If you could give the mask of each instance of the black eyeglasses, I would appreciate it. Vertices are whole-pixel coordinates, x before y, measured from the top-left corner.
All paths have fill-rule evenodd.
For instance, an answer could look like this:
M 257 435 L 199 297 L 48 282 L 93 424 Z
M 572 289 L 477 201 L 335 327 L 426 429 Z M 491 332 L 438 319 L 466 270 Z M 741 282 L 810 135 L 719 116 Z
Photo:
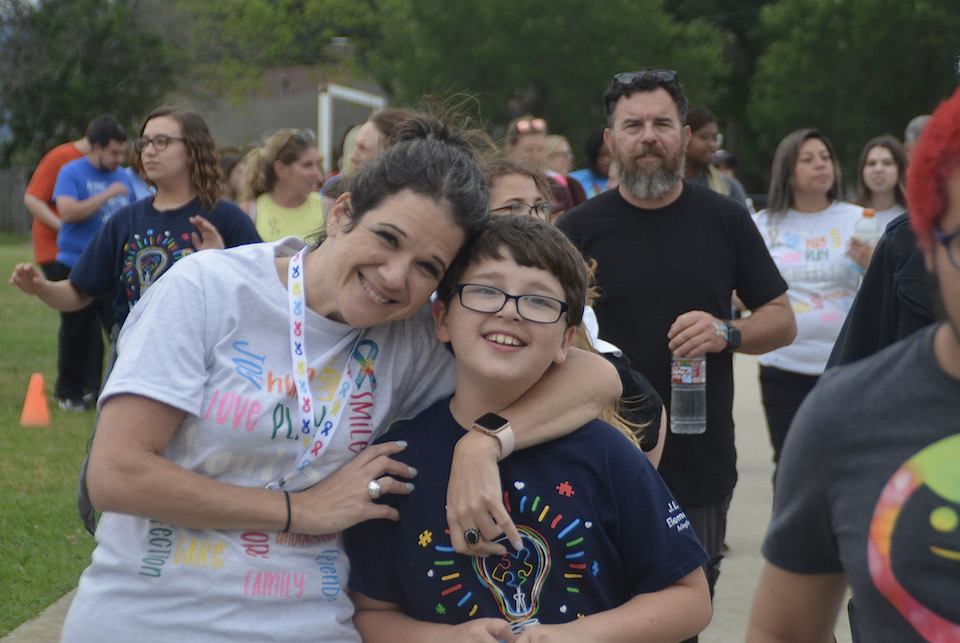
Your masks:
M 170 141 L 185 141 L 185 138 L 165 135 L 160 135 L 152 138 L 142 137 L 137 138 L 134 142 L 135 148 L 138 153 L 143 151 L 151 143 L 156 151 L 162 151 L 169 145 Z
M 934 228 L 933 233 L 936 240 L 945 247 L 949 258 L 954 267 L 960 271 L 960 230 L 948 234 L 943 232 L 938 228 Z
M 500 312 L 509 300 L 515 300 L 518 314 L 523 318 L 532 322 L 544 324 L 552 324 L 557 322 L 569 308 L 566 303 L 551 297 L 539 295 L 510 295 L 501 290 L 491 286 L 470 283 L 457 285 L 456 289 L 462 306 L 476 312 L 491 314 Z
M 523 216 L 527 215 L 536 216 L 542 219 L 546 219 L 549 215 L 551 211 L 551 203 L 543 201 L 534 205 L 518 202 L 492 209 L 490 213 L 500 213 L 504 214 L 508 213 L 514 215 Z
M 665 83 L 670 83 L 677 80 L 677 72 L 672 70 L 642 70 L 644 71 L 626 72 L 622 72 L 615 75 L 613 80 L 622 85 L 629 85 L 638 79 L 648 75 L 653 75 Z

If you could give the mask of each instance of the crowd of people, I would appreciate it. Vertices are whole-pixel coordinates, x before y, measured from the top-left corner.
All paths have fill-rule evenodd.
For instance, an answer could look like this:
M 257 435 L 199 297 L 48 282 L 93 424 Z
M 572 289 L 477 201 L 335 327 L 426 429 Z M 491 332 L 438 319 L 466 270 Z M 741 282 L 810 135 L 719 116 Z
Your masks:
M 78 483 L 78 511 L 98 543 L 64 624 L 62 640 L 351 641 L 694 641 L 710 621 L 737 474 L 733 416 L 733 353 L 759 354 L 762 401 L 776 465 L 774 505 L 747 640 L 830 641 L 845 588 L 852 587 L 851 624 L 855 640 L 960 640 L 956 552 L 960 550 L 960 277 L 960 91 L 908 129 L 905 143 L 883 134 L 866 142 L 857 169 L 855 200 L 847 202 L 836 154 L 826 134 L 808 127 L 786 134 L 775 151 L 765 208 L 758 212 L 731 170 L 737 159 L 724 150 L 717 117 L 705 106 L 690 106 L 677 71 L 648 69 L 614 75 L 600 98 L 608 121 L 586 137 L 583 169 L 573 171 L 574 147 L 537 115 L 521 114 L 506 125 L 500 144 L 446 116 L 388 107 L 345 135 L 339 170 L 326 178 L 312 130 L 278 129 L 248 153 L 218 149 L 201 115 L 169 106 L 147 114 L 132 145 L 132 178 L 122 167 L 127 133 L 109 114 L 91 121 L 86 137 L 51 150 L 38 165 L 23 200 L 34 217 L 35 264 L 18 264 L 10 282 L 61 312 L 56 400 L 67 410 L 97 409 L 92 444 Z M 704 357 L 708 374 L 703 432 L 678 431 L 668 422 L 675 361 Z M 885 231 L 878 241 L 857 236 L 860 220 L 873 217 Z M 104 346 L 113 350 L 102 374 Z

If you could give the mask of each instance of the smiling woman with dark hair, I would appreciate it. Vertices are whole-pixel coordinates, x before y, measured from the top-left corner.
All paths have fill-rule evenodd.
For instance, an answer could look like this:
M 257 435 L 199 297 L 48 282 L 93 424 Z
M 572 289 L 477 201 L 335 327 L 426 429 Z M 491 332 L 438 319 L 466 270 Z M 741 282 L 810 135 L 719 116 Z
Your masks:
M 101 395 L 101 414 L 91 451 L 88 478 L 91 500 L 103 512 L 91 565 L 83 574 L 63 630 L 63 642 L 100 640 L 293 641 L 358 641 L 345 588 L 348 564 L 339 542 L 342 529 L 371 518 L 399 518 L 395 510 L 376 501 L 383 494 L 409 494 L 416 472 L 391 457 L 407 445 L 395 442 L 372 445 L 394 419 L 410 416 L 453 389 L 452 362 L 432 333 L 428 300 L 467 238 L 486 223 L 488 203 L 483 177 L 462 137 L 440 122 L 426 117 L 409 123 L 398 143 L 371 161 L 330 210 L 319 246 L 307 245 L 297 237 L 192 257 L 175 265 L 133 310 L 120 338 L 118 361 Z M 475 529 L 485 536 L 463 549 L 475 555 L 506 551 L 497 538 L 505 531 L 507 544 L 521 540 L 500 501 L 496 464 L 502 448 L 498 439 L 474 430 L 459 440 L 450 486 L 449 521 L 454 534 Z M 514 421 L 518 449 L 570 431 L 597 413 L 617 387 L 615 375 L 598 356 L 582 355 L 575 365 L 558 371 L 539 396 L 497 411 Z M 170 150 L 178 133 L 166 132 Z
M 95 295 L 107 294 L 113 297 L 116 329 L 123 323 L 132 307 L 173 263 L 197 250 L 228 247 L 261 241 L 249 221 L 234 204 L 220 199 L 222 176 L 213 139 L 203 118 L 195 112 L 173 107 L 162 107 L 148 114 L 134 143 L 133 166 L 148 185 L 156 189 L 156 194 L 130 205 L 106 222 L 84 251 L 67 280 L 53 282 L 44 280 L 30 264 L 17 265 L 11 281 L 30 294 L 34 294 L 49 305 L 60 310 L 75 310 L 86 306 Z
M 715 192 L 728 196 L 752 210 L 743 187 L 736 178 L 723 174 L 713 166 L 718 151 L 720 138 L 716 117 L 707 107 L 691 106 L 688 111 L 686 122 L 691 131 L 691 136 L 687 146 L 685 158 L 685 180 L 707 187 Z

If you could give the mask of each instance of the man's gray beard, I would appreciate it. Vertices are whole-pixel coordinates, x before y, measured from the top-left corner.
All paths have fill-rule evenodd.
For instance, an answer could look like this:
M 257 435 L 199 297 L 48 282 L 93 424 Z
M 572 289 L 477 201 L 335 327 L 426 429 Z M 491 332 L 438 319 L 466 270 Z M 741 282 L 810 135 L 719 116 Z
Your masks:
M 684 155 L 680 154 L 675 165 L 668 164 L 668 159 L 664 158 L 664 164 L 652 175 L 647 174 L 635 164 L 631 164 L 628 168 L 621 167 L 619 160 L 614 160 L 616 175 L 621 186 L 638 199 L 655 199 L 664 195 L 678 183 L 683 177 Z

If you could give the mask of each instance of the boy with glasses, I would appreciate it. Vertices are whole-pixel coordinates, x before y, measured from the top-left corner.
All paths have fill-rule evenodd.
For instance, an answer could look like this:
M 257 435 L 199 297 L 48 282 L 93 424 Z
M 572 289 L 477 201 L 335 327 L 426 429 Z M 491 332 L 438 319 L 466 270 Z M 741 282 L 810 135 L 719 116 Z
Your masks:
M 579 330 L 573 340 L 573 346 L 598 352 L 615 366 L 621 378 L 623 394 L 615 409 L 608 408 L 600 418 L 616 426 L 624 421 L 643 428 L 641 446 L 654 466 L 658 466 L 662 452 L 666 420 L 662 403 L 657 393 L 643 376 L 629 367 L 629 361 L 618 347 L 600 339 L 597 318 L 592 306 L 599 294 L 593 289 L 588 289 L 587 300 Z M 483 170 L 489 193 L 491 214 L 497 216 L 507 214 L 534 216 L 547 223 L 552 219 L 548 200 L 551 190 L 545 173 L 506 159 L 496 159 L 485 164 Z M 588 266 L 588 281 L 592 281 L 597 266 Z
M 935 111 L 912 155 L 907 184 L 910 215 L 935 297 L 939 299 L 941 320 L 870 357 L 825 373 L 798 411 L 787 438 L 780 464 L 773 514 L 763 547 L 766 562 L 754 599 L 747 641 L 829 641 L 847 586 L 853 593 L 848 609 L 854 641 L 960 641 L 960 402 L 960 94 L 959 90 Z
M 351 560 L 350 586 L 357 606 L 355 621 L 365 641 L 421 641 L 446 636 L 450 640 L 524 641 L 549 632 L 579 640 L 617 640 L 626 632 L 643 633 L 646 641 L 675 641 L 695 634 L 708 624 L 711 612 L 708 586 L 700 566 L 707 559 L 686 517 L 641 451 L 611 426 L 595 420 L 568 436 L 512 454 L 512 429 L 503 418 L 491 413 L 472 421 L 490 408 L 503 408 L 534 385 L 553 364 L 563 362 L 582 314 L 587 281 L 583 260 L 562 233 L 531 216 L 494 217 L 476 241 L 462 251 L 440 285 L 433 313 L 438 337 L 449 344 L 457 359 L 455 394 L 387 433 L 387 440 L 404 440 L 411 446 L 395 457 L 417 470 L 416 487 L 409 495 L 392 496 L 401 522 L 371 521 L 348 530 L 345 546 Z M 504 504 L 521 534 L 523 549 L 485 557 L 463 557 L 452 552 L 450 531 L 459 527 L 467 543 L 477 543 L 482 535 L 493 541 L 502 533 L 496 524 L 448 526 L 444 514 L 446 484 L 455 443 L 468 429 L 493 434 L 501 441 L 501 476 Z

